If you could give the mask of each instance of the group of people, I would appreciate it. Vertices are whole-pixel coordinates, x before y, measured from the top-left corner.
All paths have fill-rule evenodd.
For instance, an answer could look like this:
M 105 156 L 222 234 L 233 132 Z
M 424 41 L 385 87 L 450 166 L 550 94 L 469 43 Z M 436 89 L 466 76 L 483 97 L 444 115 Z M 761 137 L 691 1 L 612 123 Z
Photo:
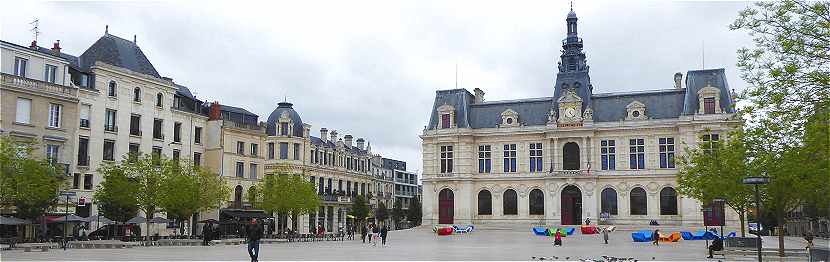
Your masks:
M 380 238 L 383 247 L 384 245 L 385 247 L 388 233 L 388 228 L 385 224 L 380 227 L 373 223 L 370 223 L 365 226 L 361 227 L 361 231 L 362 241 L 365 244 L 368 238 L 368 242 L 374 246 L 376 246 L 379 238 Z

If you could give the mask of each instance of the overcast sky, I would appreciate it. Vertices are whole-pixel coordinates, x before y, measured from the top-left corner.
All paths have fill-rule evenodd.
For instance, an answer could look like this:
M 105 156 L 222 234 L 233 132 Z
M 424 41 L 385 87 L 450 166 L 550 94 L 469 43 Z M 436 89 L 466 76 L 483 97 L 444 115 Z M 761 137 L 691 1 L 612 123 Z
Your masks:
M 455 88 L 458 66 L 458 86 L 470 90 L 477 87 L 485 90 L 487 101 L 552 96 L 561 39 L 565 36 L 565 18 L 568 12 L 568 1 L 547 1 L 486 3 L 478 1 L 294 1 L 261 3 L 245 1 L 208 2 L 79 2 L 35 3 L 24 1 L 12 12 L 2 12 L 0 38 L 26 46 L 32 39 L 29 22 L 40 19 L 40 44 L 46 47 L 59 38 L 64 52 L 79 55 L 102 35 L 107 24 L 110 33 L 129 40 L 137 34 L 137 43 L 159 72 L 190 88 L 201 99 L 245 108 L 259 115 L 262 122 L 285 96 L 292 103 L 304 122 L 312 125 L 312 135 L 318 136 L 321 127 L 369 140 L 375 153 L 406 161 L 410 170 L 421 171 L 420 134 L 428 121 L 436 90 Z M 736 66 L 736 49 L 752 45 L 745 31 L 729 31 L 728 26 L 748 2 L 618 2 L 576 1 L 573 7 L 579 18 L 579 34 L 583 38 L 595 93 L 673 88 L 673 73 L 702 68 L 705 49 L 705 68 L 725 68 L 730 86 L 741 91 L 747 84 L 739 78 Z

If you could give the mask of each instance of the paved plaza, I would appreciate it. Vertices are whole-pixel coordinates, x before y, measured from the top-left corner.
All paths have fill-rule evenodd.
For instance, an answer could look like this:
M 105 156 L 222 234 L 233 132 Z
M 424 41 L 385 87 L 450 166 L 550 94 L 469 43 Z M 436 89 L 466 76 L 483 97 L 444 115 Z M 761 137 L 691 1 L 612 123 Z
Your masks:
M 532 257 L 556 257 L 556 260 L 577 260 L 583 258 L 599 258 L 603 255 L 622 257 L 633 257 L 643 261 L 662 260 L 706 261 L 705 241 L 682 241 L 675 243 L 661 243 L 659 247 L 646 243 L 631 243 L 630 231 L 618 231 L 611 233 L 609 245 L 602 244 L 599 235 L 581 235 L 577 233 L 564 239 L 564 247 L 553 247 L 550 238 L 531 235 L 530 231 L 483 229 L 466 235 L 436 236 L 430 229 L 420 228 L 411 230 L 393 231 L 389 233 L 389 242 L 387 247 L 376 247 L 356 241 L 332 242 L 302 242 L 267 244 L 261 245 L 260 261 L 279 260 L 532 260 Z M 121 249 L 72 249 L 65 251 L 56 249 L 45 252 L 25 252 L 21 250 L 3 251 L 0 260 L 5 261 L 36 260 L 101 260 L 105 261 L 126 260 L 211 260 L 248 261 L 245 245 L 227 246 L 223 245 L 206 247 L 156 247 Z M 726 261 L 753 261 L 754 256 L 729 256 Z M 795 238 L 788 238 L 787 248 L 803 247 L 802 243 Z M 776 259 L 768 261 L 806 261 L 806 258 L 789 257 L 785 259 Z M 765 238 L 765 247 L 771 247 L 778 242 Z

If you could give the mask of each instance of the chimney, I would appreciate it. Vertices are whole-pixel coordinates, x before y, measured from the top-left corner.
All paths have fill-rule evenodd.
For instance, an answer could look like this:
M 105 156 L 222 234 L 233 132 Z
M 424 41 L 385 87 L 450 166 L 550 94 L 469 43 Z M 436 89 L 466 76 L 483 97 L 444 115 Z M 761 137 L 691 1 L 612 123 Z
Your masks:
M 34 49 L 38 49 L 37 42 L 36 40 L 33 40 L 30 45 L 30 48 Z
M 320 138 L 324 143 L 327 142 L 328 131 L 327 128 L 321 128 L 320 131 Z
M 674 74 L 674 78 L 675 86 L 676 89 L 682 89 L 682 82 L 683 74 L 679 72 L 678 72 Z
M 336 143 L 338 141 L 337 138 L 337 132 L 336 130 L 332 130 L 330 133 L 330 140 L 332 143 Z
M 344 136 L 344 141 L 346 146 L 348 147 L 352 147 L 353 137 L 352 135 L 348 134 Z
M 358 148 L 358 149 L 363 150 L 364 150 L 364 144 L 365 140 L 363 138 L 359 138 L 356 140 L 356 144 Z
M 485 92 L 482 90 L 478 88 L 475 88 L 474 91 L 474 103 L 476 104 L 483 103 L 484 101 L 484 96 Z

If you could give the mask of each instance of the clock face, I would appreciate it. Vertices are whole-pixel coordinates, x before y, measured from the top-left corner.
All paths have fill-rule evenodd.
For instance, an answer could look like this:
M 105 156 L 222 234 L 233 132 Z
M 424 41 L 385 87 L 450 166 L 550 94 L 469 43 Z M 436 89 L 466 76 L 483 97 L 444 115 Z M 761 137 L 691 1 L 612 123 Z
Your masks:
M 571 118 L 575 117 L 576 115 L 575 109 L 573 108 L 567 108 L 565 111 L 565 116 Z

